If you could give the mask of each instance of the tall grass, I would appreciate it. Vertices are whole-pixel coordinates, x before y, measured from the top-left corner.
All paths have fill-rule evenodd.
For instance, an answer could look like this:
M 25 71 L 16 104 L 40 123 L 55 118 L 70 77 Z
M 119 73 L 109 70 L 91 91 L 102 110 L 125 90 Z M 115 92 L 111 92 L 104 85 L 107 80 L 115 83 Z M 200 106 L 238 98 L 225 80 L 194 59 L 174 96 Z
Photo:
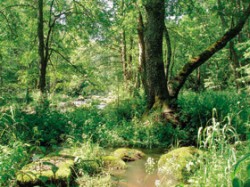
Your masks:
M 208 121 L 208 126 L 204 128 L 202 126 L 199 130 L 198 137 L 198 142 L 200 149 L 204 150 L 204 154 L 201 155 L 196 163 L 199 163 L 199 169 L 195 172 L 194 176 L 189 179 L 190 186 L 208 187 L 213 186 L 224 187 L 228 187 L 232 186 L 232 177 L 237 160 L 241 158 L 250 151 L 249 146 L 243 146 L 241 150 L 242 151 L 238 150 L 236 145 L 240 143 L 239 137 L 236 130 L 232 125 L 230 116 L 228 116 L 222 121 L 217 121 L 216 117 L 218 112 L 214 108 L 212 115 L 212 119 Z M 245 172 L 243 168 L 239 168 L 237 175 L 245 180 Z

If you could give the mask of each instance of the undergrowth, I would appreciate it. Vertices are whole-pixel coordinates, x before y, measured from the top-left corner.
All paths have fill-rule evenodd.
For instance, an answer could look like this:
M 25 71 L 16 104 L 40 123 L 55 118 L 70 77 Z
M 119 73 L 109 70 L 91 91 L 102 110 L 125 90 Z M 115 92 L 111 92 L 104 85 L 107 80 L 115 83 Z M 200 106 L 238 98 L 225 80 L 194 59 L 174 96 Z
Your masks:
M 249 125 L 250 107 L 249 108 L 250 101 L 247 94 L 237 94 L 236 92 L 226 91 L 214 92 L 216 91 L 207 91 L 201 93 L 185 92 L 179 96 L 178 101 L 178 106 L 180 111 L 179 116 L 182 123 L 184 127 L 183 129 L 187 134 L 188 139 L 183 141 L 187 144 L 194 144 L 196 141 L 199 127 L 206 127 L 208 122 L 212 117 L 212 112 L 215 107 L 217 111 L 216 117 L 219 121 L 223 120 L 225 116 L 229 116 L 231 121 L 231 125 L 235 128 L 241 139 L 249 139 L 250 137 L 248 123 Z
M 127 99 L 116 101 L 108 105 L 102 110 L 93 105 L 89 107 L 71 107 L 72 110 L 60 111 L 53 107 L 48 107 L 51 102 L 54 106 L 60 104 L 60 99 L 58 103 L 46 101 L 46 107 L 41 107 L 41 103 L 36 102 L 32 102 L 28 105 L 19 105 L 15 104 L 7 106 L 2 102 L 2 106 L 0 117 L 0 186 L 13 186 L 15 178 L 15 172 L 22 167 L 25 163 L 30 162 L 30 155 L 35 153 L 44 154 L 61 145 L 68 142 L 72 145 L 89 141 L 96 143 L 103 147 L 143 147 L 148 148 L 163 147 L 165 148 L 171 145 L 186 145 L 195 144 L 197 137 L 199 127 L 205 129 L 199 143 L 200 146 L 207 149 L 207 154 L 203 159 L 207 160 L 197 172 L 193 179 L 201 184 L 217 182 L 219 179 L 227 184 L 231 183 L 233 166 L 240 157 L 240 151 L 235 152 L 235 148 L 230 145 L 234 143 L 237 133 L 237 140 L 245 140 L 249 139 L 249 101 L 246 95 L 240 95 L 228 92 L 205 92 L 200 94 L 190 93 L 184 93 L 178 100 L 178 106 L 180 110 L 179 117 L 184 126 L 176 127 L 166 122 L 158 121 L 153 118 L 146 121 L 141 120 L 145 107 L 145 101 L 144 97 L 138 97 L 131 99 Z M 241 168 L 243 164 L 240 164 L 235 174 L 240 180 L 245 181 L 247 177 L 240 174 Z M 213 144 L 208 142 L 208 136 L 212 133 Z M 225 136 L 222 131 L 231 132 Z M 217 112 L 213 114 L 213 108 L 217 108 Z M 67 102 L 66 96 L 62 101 Z M 219 176 L 215 174 L 223 171 Z M 224 116 L 228 116 L 225 121 Z M 242 150 L 242 154 L 247 152 Z
M 236 177 L 241 179 L 242 184 L 246 181 L 250 179 L 250 177 L 247 173 L 247 168 L 250 167 L 250 157 L 244 159 L 244 163 L 237 167 L 237 173 L 235 170 L 236 165 L 238 161 L 245 157 L 249 154 L 250 148 L 247 144 L 249 144 L 249 141 L 245 142 L 240 141 L 239 136 L 236 130 L 232 125 L 230 116 L 227 116 L 223 121 L 219 121 L 216 119 L 217 113 L 214 108 L 212 119 L 208 121 L 208 124 L 205 128 L 201 127 L 198 134 L 198 141 L 199 147 L 203 152 L 197 161 L 199 164 L 199 169 L 195 173 L 188 181 L 191 186 L 203 187 L 218 186 L 226 187 L 230 186 L 237 187 L 242 187 L 245 185 L 235 186 L 231 183 Z

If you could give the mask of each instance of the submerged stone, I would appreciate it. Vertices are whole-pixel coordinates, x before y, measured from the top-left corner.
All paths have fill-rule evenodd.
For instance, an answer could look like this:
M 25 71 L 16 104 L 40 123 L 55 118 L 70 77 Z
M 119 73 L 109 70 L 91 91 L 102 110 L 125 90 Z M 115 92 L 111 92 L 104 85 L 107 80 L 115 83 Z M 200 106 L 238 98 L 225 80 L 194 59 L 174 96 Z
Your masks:
M 134 161 L 142 158 L 146 155 L 141 151 L 136 149 L 124 148 L 120 148 L 118 149 L 114 152 L 114 156 L 121 159 L 126 162 L 127 161 Z
M 23 167 L 22 170 L 17 173 L 17 181 L 20 187 L 21 186 L 27 187 L 31 186 L 40 185 L 46 186 L 44 185 L 47 184 L 51 182 L 53 182 L 53 184 L 57 184 L 60 186 L 69 186 L 69 184 L 72 178 L 72 168 L 74 165 L 74 158 L 65 156 L 48 156 L 41 159 L 31 163 Z
M 198 155 L 202 153 L 200 150 L 193 147 L 182 147 L 173 150 L 161 156 L 158 163 L 158 174 L 161 180 L 161 183 L 169 187 L 173 187 L 181 183 L 186 181 L 194 169 L 195 169 L 196 163 L 195 161 Z

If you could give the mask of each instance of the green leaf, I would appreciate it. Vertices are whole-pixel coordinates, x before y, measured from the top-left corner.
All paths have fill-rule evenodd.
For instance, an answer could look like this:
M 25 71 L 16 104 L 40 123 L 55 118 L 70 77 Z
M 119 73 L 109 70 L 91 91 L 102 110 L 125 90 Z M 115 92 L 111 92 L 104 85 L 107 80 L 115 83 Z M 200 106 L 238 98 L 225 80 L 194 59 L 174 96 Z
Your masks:
M 50 179 L 48 177 L 44 176 L 39 176 L 39 179 L 44 183 L 45 183 Z
M 247 169 L 247 173 L 249 179 L 250 177 L 250 164 L 248 164 Z
M 243 187 L 243 183 L 239 178 L 235 177 L 232 182 L 233 187 Z
M 250 187 L 250 177 L 248 180 L 244 182 L 244 187 Z

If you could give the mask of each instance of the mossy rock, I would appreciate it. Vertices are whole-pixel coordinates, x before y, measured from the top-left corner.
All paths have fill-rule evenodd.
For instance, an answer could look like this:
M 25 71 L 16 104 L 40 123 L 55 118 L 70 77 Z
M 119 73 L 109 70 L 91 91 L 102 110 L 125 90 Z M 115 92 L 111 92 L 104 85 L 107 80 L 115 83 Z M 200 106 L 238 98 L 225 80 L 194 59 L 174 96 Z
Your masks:
M 78 171 L 78 174 L 82 175 L 86 174 L 90 176 L 97 175 L 95 174 L 101 173 L 102 169 L 102 165 L 100 160 L 80 160 L 82 159 L 78 160 L 75 164 L 76 171 Z
M 196 157 L 202 153 L 200 150 L 193 147 L 182 147 L 173 150 L 161 156 L 158 162 L 158 174 L 164 185 L 168 186 L 169 187 L 175 186 L 186 181 L 191 174 L 195 167 L 195 165 L 193 161 L 195 161 Z
M 117 157 L 113 156 L 104 156 L 106 157 L 102 157 L 103 165 L 105 169 L 112 170 L 122 170 L 126 169 L 126 163 L 121 159 Z
M 65 148 L 59 151 L 58 154 L 61 155 L 69 155 L 75 158 L 75 169 L 80 175 L 87 174 L 91 176 L 92 176 L 101 172 L 102 171 L 101 164 L 101 160 L 97 158 L 97 159 L 87 159 L 83 156 L 86 152 L 87 151 L 82 148 L 77 148 Z
M 23 167 L 22 170 L 17 173 L 17 181 L 19 185 L 19 186 L 23 186 L 27 187 L 37 185 L 44 185 L 48 183 L 52 182 L 61 186 L 68 186 L 71 180 L 73 175 L 72 170 L 71 170 L 74 165 L 74 160 L 72 157 L 62 156 L 48 156 L 41 159 L 31 163 Z
M 114 152 L 114 156 L 121 159 L 126 162 L 129 161 L 134 161 L 142 158 L 146 155 L 141 151 L 136 149 L 124 148 L 120 148 L 115 151 Z

